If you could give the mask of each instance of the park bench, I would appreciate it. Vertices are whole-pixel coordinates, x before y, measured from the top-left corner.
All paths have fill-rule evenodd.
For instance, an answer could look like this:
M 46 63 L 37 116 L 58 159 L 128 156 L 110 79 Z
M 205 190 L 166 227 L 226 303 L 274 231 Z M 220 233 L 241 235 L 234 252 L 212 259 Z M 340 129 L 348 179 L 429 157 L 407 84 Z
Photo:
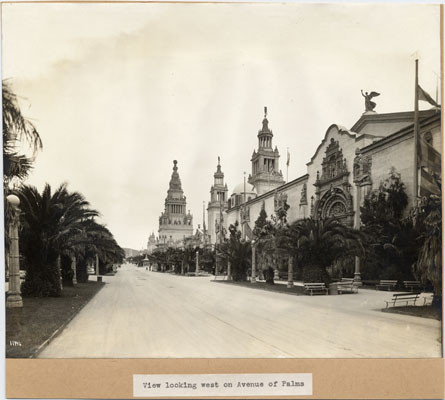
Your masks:
M 385 301 L 386 303 L 386 307 L 387 309 L 390 303 L 394 306 L 395 306 L 397 302 L 405 302 L 408 307 L 408 303 L 412 301 L 414 306 L 419 298 L 420 294 L 420 292 L 416 292 L 418 293 L 404 293 L 394 294 L 391 300 L 389 301 Z
M 361 284 L 358 282 L 354 282 L 353 278 L 342 278 L 342 280 L 341 281 L 336 283 L 339 295 L 345 292 L 355 293 L 353 292 L 358 293 L 358 288 Z
M 287 281 L 289 276 L 288 272 L 280 271 L 279 272 L 279 279 L 281 279 Z M 296 272 L 293 272 L 292 276 L 294 281 L 297 280 L 298 276 Z
M 414 289 L 416 289 L 416 291 L 423 290 L 422 284 L 418 281 L 403 281 L 404 287 L 411 291 L 412 292 L 414 292 Z
M 397 284 L 397 280 L 380 280 L 380 281 L 376 286 L 376 290 L 379 290 L 380 288 L 385 289 L 389 291 L 392 289 L 395 289 Z
M 327 294 L 328 294 L 328 290 L 325 285 L 324 283 L 305 283 L 304 286 L 306 293 L 310 293 L 311 297 L 314 293 Z

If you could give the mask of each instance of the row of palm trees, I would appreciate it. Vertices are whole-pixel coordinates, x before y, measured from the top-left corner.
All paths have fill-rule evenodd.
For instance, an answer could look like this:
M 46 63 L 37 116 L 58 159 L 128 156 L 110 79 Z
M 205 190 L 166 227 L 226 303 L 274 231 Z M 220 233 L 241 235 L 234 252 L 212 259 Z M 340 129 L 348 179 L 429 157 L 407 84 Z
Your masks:
M 196 271 L 196 260 L 198 256 L 199 269 L 206 272 L 213 273 L 215 272 L 215 255 L 210 246 L 203 247 L 188 245 L 183 248 L 173 247 L 158 248 L 150 254 L 144 254 L 133 257 L 130 258 L 130 262 L 137 264 L 139 266 L 143 266 L 144 260 L 147 258 L 152 265 L 157 264 L 157 271 L 164 272 L 169 271 L 178 274 L 185 274 Z
M 173 248 L 159 249 L 148 256 L 150 262 L 158 264 L 161 271 L 174 269 L 175 273 L 195 271 L 195 254 L 199 251 L 200 263 L 200 268 L 218 274 L 227 269 L 229 264 L 231 277 L 235 281 L 246 281 L 251 273 L 253 244 L 256 252 L 256 269 L 261 277 L 267 277 L 267 272 L 271 270 L 279 270 L 281 265 L 287 265 L 291 256 L 297 271 L 305 282 L 322 282 L 329 283 L 331 279 L 327 269 L 332 264 L 342 259 L 351 259 L 355 256 L 363 256 L 364 252 L 362 242 L 363 236 L 361 232 L 343 224 L 334 218 L 320 219 L 307 218 L 288 224 L 286 218 L 286 212 L 282 212 L 268 219 L 263 207 L 253 229 L 254 241 L 247 240 L 243 238 L 237 222 L 228 227 L 228 236 L 216 246 L 216 253 L 204 248 L 187 248 L 181 249 Z M 136 257 L 133 261 L 142 263 L 143 256 Z M 273 275 L 266 280 L 273 283 Z M 217 264 L 218 270 L 213 269 Z
M 97 222 L 95 218 L 99 216 L 98 211 L 91 208 L 84 196 L 77 192 L 69 192 L 66 184 L 62 184 L 53 193 L 50 185 L 46 184 L 41 194 L 34 186 L 22 185 L 17 192 L 21 202 L 21 223 L 20 246 L 23 262 L 26 266 L 26 277 L 22 287 L 23 295 L 44 296 L 59 296 L 62 288 L 61 281 L 63 277 L 63 284 L 71 285 L 77 281 L 85 281 L 87 277 L 87 266 L 93 264 L 97 255 L 102 267 L 102 272 L 106 272 L 106 265 L 121 263 L 125 256 L 124 250 L 119 247 L 110 231 L 103 225 Z
M 267 275 L 268 269 L 279 270 L 281 265 L 287 265 L 290 257 L 305 282 L 320 282 L 329 283 L 331 278 L 328 272 L 327 268 L 340 259 L 363 255 L 362 236 L 360 232 L 343 224 L 334 218 L 319 219 L 307 218 L 296 221 L 290 224 L 287 223 L 285 214 L 267 219 L 263 208 L 253 230 L 254 236 L 254 241 L 247 241 L 242 239 L 237 223 L 229 226 L 229 236 L 218 248 L 219 253 L 223 259 L 230 262 L 233 280 L 244 281 L 248 278 L 251 267 L 252 243 L 254 243 L 256 255 L 256 267 L 261 275 Z
M 48 183 L 41 193 L 35 187 L 21 183 L 31 171 L 36 152 L 42 149 L 42 141 L 34 124 L 24 117 L 21 111 L 17 97 L 12 90 L 10 82 L 4 80 L 2 84 L 3 134 L 4 198 L 9 194 L 16 194 L 20 200 L 20 221 L 19 244 L 21 265 L 25 266 L 26 276 L 22 288 L 23 295 L 38 296 L 59 296 L 64 285 L 71 285 L 88 279 L 87 266 L 95 261 L 99 263 L 102 273 L 106 271 L 107 265 L 122 262 L 125 254 L 108 229 L 97 221 L 100 212 L 91 208 L 89 203 L 81 193 L 69 191 L 65 182 L 54 191 Z M 5 247 L 8 261 L 9 246 L 8 227 L 13 217 L 14 211 L 9 202 L 5 201 Z

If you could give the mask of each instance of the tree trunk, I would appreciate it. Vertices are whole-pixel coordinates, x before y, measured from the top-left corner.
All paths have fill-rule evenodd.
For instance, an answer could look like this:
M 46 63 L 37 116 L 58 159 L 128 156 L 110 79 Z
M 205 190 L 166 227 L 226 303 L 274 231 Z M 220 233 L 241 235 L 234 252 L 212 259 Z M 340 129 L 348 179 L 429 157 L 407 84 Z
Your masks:
M 60 279 L 60 289 L 63 290 L 63 281 L 61 267 L 61 255 L 59 254 L 56 261 L 57 269 Z
M 73 256 L 71 256 L 71 267 L 73 274 L 72 282 L 74 286 L 75 285 L 77 284 L 77 269 L 76 262 L 76 258 L 73 254 Z

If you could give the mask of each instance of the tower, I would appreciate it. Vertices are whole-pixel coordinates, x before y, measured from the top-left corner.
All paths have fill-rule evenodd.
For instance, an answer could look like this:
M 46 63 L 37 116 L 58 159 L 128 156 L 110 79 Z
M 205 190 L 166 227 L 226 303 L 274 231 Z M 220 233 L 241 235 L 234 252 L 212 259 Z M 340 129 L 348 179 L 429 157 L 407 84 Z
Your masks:
M 269 129 L 267 115 L 267 107 L 264 107 L 264 118 L 262 122 L 262 129 L 258 131 L 258 151 L 254 151 L 251 159 L 252 167 L 252 173 L 249 175 L 248 182 L 254 186 L 258 195 L 265 193 L 278 187 L 285 183 L 283 177 L 282 173 L 279 169 L 279 153 L 277 147 L 273 150 L 272 141 L 273 135 L 272 130 Z
M 152 232 L 149 237 L 147 243 L 147 253 L 150 254 L 151 254 L 156 247 L 157 243 L 156 238 L 154 232 Z
M 224 212 L 227 208 L 228 192 L 227 184 L 224 183 L 224 174 L 221 170 L 220 157 L 218 157 L 218 163 L 216 172 L 214 174 L 214 182 L 210 190 L 210 200 L 207 207 L 208 215 L 208 233 L 210 237 L 210 241 L 212 244 L 216 243 L 217 232 L 223 220 Z
M 165 201 L 165 208 L 159 219 L 159 241 L 160 245 L 164 245 L 177 246 L 185 237 L 193 234 L 193 218 L 190 212 L 186 213 L 186 197 L 183 192 L 180 178 L 178 172 L 177 161 L 173 160 L 173 172 L 170 180 L 169 187 Z

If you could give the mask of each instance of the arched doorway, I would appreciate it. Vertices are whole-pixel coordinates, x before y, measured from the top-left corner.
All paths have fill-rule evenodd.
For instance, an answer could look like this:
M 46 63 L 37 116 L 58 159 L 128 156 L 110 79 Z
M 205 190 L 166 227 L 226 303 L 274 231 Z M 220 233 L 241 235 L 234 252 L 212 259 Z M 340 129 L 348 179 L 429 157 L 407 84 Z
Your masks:
M 345 192 L 342 188 L 336 187 L 337 188 L 332 188 L 325 192 L 321 198 L 316 204 L 315 209 L 315 216 L 318 218 L 325 218 L 334 217 L 343 223 L 352 226 L 353 224 L 353 216 L 354 214 L 352 201 L 352 197 L 349 192 Z

